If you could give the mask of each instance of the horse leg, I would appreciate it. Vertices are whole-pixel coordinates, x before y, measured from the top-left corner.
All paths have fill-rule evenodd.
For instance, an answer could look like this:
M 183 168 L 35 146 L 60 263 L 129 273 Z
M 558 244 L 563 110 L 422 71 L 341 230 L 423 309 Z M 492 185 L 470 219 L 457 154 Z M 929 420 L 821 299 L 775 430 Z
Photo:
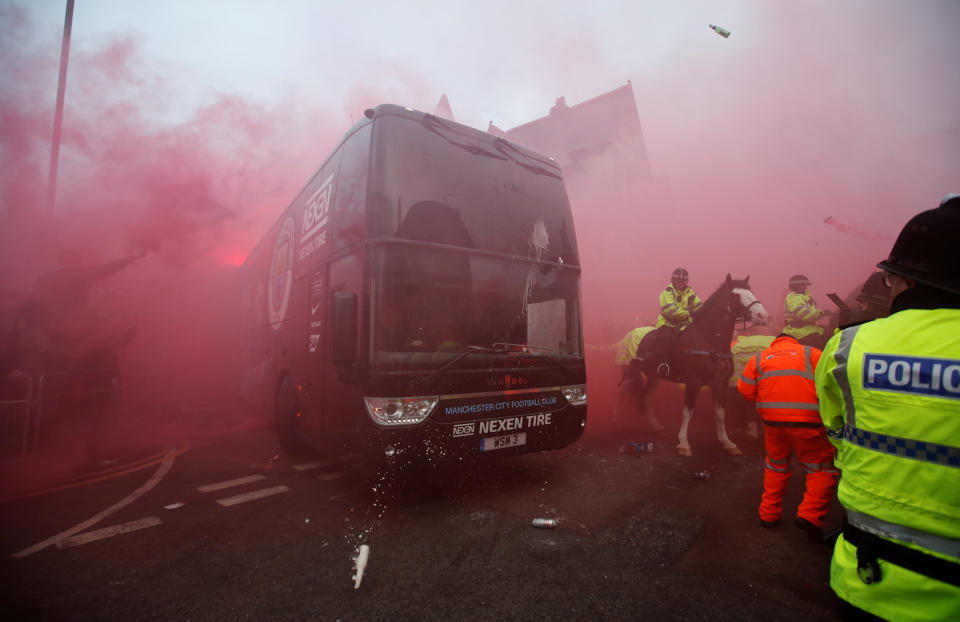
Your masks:
M 720 387 L 715 386 L 711 388 L 714 405 L 714 416 L 718 439 L 725 451 L 731 455 L 742 455 L 742 451 L 728 438 L 725 427 L 725 416 L 724 401 L 726 385 Z
M 642 405 L 644 411 L 647 416 L 647 421 L 654 434 L 661 434 L 665 428 L 658 420 L 655 413 L 652 402 L 652 396 L 659 383 L 659 379 L 655 376 L 651 375 L 645 384 L 638 380 L 637 385 L 638 403 Z
M 616 397 L 612 413 L 613 425 L 618 426 L 622 425 L 621 415 L 620 413 L 621 403 L 628 391 L 633 389 L 635 381 L 628 372 L 628 367 L 622 368 L 622 376 L 620 381 L 617 386 Z
M 688 440 L 688 427 L 692 417 L 697 397 L 700 387 L 688 383 L 685 388 L 684 401 L 684 405 L 682 411 L 682 421 L 679 433 L 677 449 L 680 456 L 693 457 L 692 449 Z

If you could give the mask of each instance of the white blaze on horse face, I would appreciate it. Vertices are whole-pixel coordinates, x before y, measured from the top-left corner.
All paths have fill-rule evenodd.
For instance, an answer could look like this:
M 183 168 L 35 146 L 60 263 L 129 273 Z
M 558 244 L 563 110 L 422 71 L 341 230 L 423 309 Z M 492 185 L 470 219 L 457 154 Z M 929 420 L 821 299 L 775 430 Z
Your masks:
M 744 308 L 748 310 L 748 318 L 753 324 L 764 325 L 768 320 L 768 314 L 762 305 L 757 299 L 751 290 L 740 288 L 736 288 L 732 290 L 739 298 Z

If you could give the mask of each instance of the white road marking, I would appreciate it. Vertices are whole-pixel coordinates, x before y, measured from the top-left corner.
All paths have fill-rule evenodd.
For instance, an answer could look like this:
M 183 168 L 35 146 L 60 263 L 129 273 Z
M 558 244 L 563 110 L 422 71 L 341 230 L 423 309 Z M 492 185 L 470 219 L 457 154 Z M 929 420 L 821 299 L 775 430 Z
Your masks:
M 201 492 L 210 492 L 232 487 L 240 486 L 249 483 L 259 481 L 265 479 L 265 475 L 260 474 L 245 477 L 227 481 L 200 486 L 197 489 Z
M 319 475 L 318 479 L 326 481 L 331 481 L 340 478 L 345 474 L 342 472 L 330 472 L 332 473 L 327 473 Z
M 61 540 L 56 543 L 58 548 L 66 548 L 80 545 L 96 541 L 124 533 L 127 533 L 163 524 L 158 517 L 148 517 L 143 519 L 132 521 L 118 525 L 84 533 Z
M 67 530 L 19 552 L 12 554 L 15 559 L 25 557 L 69 537 L 83 531 L 99 522 L 108 516 L 128 505 L 153 488 L 166 474 L 171 469 L 177 454 L 177 449 L 173 448 L 168 451 L 163 462 L 153 476 L 146 482 L 127 497 L 114 505 L 85 521 Z
M 290 491 L 286 486 L 281 485 L 276 487 L 262 489 L 235 496 L 216 500 L 221 505 L 226 507 L 278 494 Z
M 293 468 L 298 471 L 305 471 L 328 466 L 328 465 L 332 464 L 332 461 L 327 460 L 321 461 L 307 463 L 298 465 L 294 465 Z

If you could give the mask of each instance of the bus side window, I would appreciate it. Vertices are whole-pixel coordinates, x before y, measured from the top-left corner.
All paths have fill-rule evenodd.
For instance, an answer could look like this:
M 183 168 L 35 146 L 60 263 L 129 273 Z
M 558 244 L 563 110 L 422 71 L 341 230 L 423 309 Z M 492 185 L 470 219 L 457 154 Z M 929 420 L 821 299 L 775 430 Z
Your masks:
M 354 246 L 354 252 L 359 252 L 364 233 L 364 218 L 370 155 L 371 125 L 367 125 L 356 132 L 345 142 L 341 150 L 341 158 L 334 221 L 334 250 L 347 246 Z

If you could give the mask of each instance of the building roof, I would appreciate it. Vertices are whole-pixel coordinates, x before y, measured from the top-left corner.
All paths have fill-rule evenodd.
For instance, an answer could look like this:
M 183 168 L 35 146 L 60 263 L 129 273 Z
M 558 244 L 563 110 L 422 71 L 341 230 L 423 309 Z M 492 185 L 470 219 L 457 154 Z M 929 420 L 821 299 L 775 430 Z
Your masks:
M 449 101 L 445 93 L 442 95 L 433 113 L 434 115 L 453 121 L 455 121 Z
M 649 175 L 649 165 L 631 82 L 625 85 L 573 106 L 567 105 L 563 96 L 558 99 L 547 115 L 506 131 L 509 140 L 551 156 L 565 168 L 575 167 L 588 157 L 612 149 L 618 158 L 626 160 L 643 175 Z

